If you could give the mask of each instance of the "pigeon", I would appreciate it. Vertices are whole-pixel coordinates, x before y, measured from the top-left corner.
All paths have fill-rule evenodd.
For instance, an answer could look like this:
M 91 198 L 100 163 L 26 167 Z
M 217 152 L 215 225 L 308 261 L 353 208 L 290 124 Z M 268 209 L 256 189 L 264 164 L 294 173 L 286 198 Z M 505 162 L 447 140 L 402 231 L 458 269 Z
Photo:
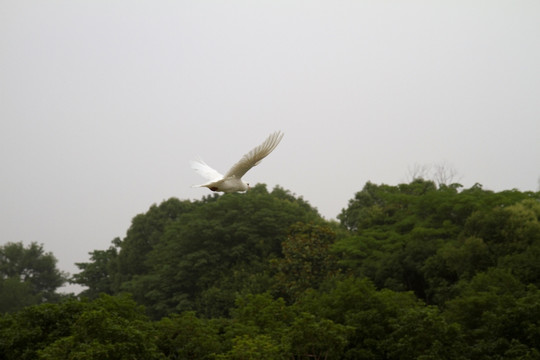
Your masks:
M 206 183 L 198 185 L 194 185 L 194 187 L 206 187 L 212 191 L 228 193 L 237 192 L 245 192 L 250 188 L 248 184 L 241 180 L 242 176 L 252 168 L 260 163 L 262 159 L 269 155 L 277 146 L 280 142 L 284 134 L 279 131 L 273 133 L 260 145 L 256 147 L 244 156 L 234 165 L 230 169 L 224 176 L 201 160 L 191 161 L 191 166 L 198 174 L 210 181 Z

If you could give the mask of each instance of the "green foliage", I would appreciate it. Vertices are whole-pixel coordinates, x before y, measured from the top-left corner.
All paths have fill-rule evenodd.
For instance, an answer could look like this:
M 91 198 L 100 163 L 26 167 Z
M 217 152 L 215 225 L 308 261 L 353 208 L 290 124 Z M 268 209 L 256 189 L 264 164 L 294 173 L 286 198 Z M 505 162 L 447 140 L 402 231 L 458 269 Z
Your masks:
M 540 203 L 536 200 L 529 199 L 509 206 L 502 206 L 494 208 L 489 211 L 477 212 L 468 219 L 465 230 L 468 233 L 486 240 L 495 256 L 499 257 L 510 256 L 521 253 L 526 252 L 531 246 L 534 247 L 540 244 Z
M 337 264 L 337 258 L 329 251 L 330 247 L 335 241 L 336 235 L 329 227 L 325 226 L 310 224 L 310 225 L 300 223 L 292 225 L 286 240 L 281 243 L 283 258 L 279 258 L 272 261 L 277 272 L 275 276 L 276 282 L 275 287 L 279 289 L 280 293 L 289 299 L 294 300 L 306 290 L 312 288 L 317 288 L 326 279 L 336 274 L 338 269 Z
M 389 288 L 397 291 L 412 290 L 420 298 L 430 303 L 440 304 L 454 295 L 454 285 L 462 278 L 470 278 L 480 271 L 504 261 L 513 264 L 519 260 L 525 260 L 529 264 L 521 269 L 523 276 L 533 281 L 537 273 L 531 254 L 538 250 L 540 227 L 538 220 L 539 194 L 508 191 L 497 193 L 483 190 L 479 184 L 459 192 L 456 187 L 448 186 L 437 187 L 431 182 L 419 179 L 411 183 L 395 186 L 367 184 L 349 203 L 349 207 L 341 212 L 339 217 L 343 226 L 349 230 L 351 234 L 338 240 L 333 249 L 340 254 L 341 264 L 360 276 L 368 276 L 380 288 Z
M 251 295 L 239 296 L 236 300 L 235 308 L 231 311 L 231 317 L 234 321 L 229 331 L 232 335 L 245 334 L 267 334 L 272 336 L 275 340 L 279 340 L 284 330 L 294 317 L 293 311 L 286 304 L 283 298 L 273 299 L 269 293 Z
M 169 225 L 177 221 L 182 215 L 190 212 L 196 205 L 188 201 L 182 201 L 172 198 L 163 202 L 158 206 L 153 204 L 146 213 L 135 216 L 125 238 L 120 244 L 121 250 L 118 255 L 118 271 L 121 275 L 121 281 L 125 281 L 129 280 L 134 276 L 147 273 L 149 269 L 146 260 L 148 254 L 160 240 Z
M 0 247 L 0 313 L 15 311 L 21 309 L 26 306 L 37 304 L 48 301 L 55 301 L 59 300 L 61 296 L 56 293 L 56 289 L 61 286 L 67 281 L 67 275 L 56 268 L 56 258 L 50 253 L 45 253 L 42 245 L 36 243 L 32 243 L 27 247 L 20 243 L 8 243 Z
M 34 292 L 31 283 L 22 281 L 17 277 L 12 277 L 0 280 L 0 312 L 10 312 L 18 310 L 28 306 L 40 303 L 41 301 L 40 295 Z
M 8 360 L 32 360 L 37 359 L 37 352 L 57 340 L 70 334 L 70 330 L 72 325 L 83 310 L 85 304 L 74 299 L 70 299 L 59 304 L 44 304 L 26 307 L 18 312 L 6 315 L 0 318 L 0 358 Z
M 155 323 L 154 327 L 157 335 L 157 345 L 160 351 L 164 354 L 166 358 L 173 359 L 212 359 L 214 355 L 221 352 L 222 346 L 219 334 L 220 326 L 215 321 L 202 319 L 197 318 L 195 312 L 185 312 L 180 315 L 174 314 L 169 317 L 166 317 Z
M 151 250 L 146 255 L 145 265 L 149 270 L 144 274 L 135 276 L 130 280 L 122 283 L 120 289 L 133 293 L 136 300 L 146 305 L 153 317 L 158 318 L 172 312 L 195 310 L 208 316 L 226 315 L 232 305 L 237 292 L 243 291 L 244 284 L 250 282 L 250 278 L 258 277 L 268 268 L 267 259 L 281 254 L 281 243 L 289 226 L 299 221 L 322 221 L 317 212 L 302 201 L 296 201 L 278 188 L 276 195 L 267 192 L 265 186 L 259 185 L 245 194 L 229 194 L 199 203 L 167 225 Z M 120 254 L 128 245 L 124 240 Z
M 135 217 L 124 239 L 115 239 L 109 249 L 93 251 L 89 262 L 77 264 L 81 270 L 71 280 L 89 288 L 82 293 L 90 299 L 67 298 L 60 302 L 26 306 L 42 302 L 47 291 L 52 295 L 44 301 L 54 300 L 54 286 L 47 288 L 38 279 L 41 271 L 28 270 L 25 261 L 0 263 L 0 303 L 14 312 L 0 316 L 0 359 L 453 359 L 540 359 L 540 193 L 505 191 L 498 193 L 484 190 L 479 184 L 465 190 L 458 184 L 446 185 L 418 179 L 398 186 L 366 184 L 339 216 L 340 223 L 324 221 L 308 203 L 277 186 L 271 193 L 260 184 L 245 194 L 210 195 L 201 201 L 168 200 Z M 0 254 L 20 254 L 20 247 L 14 247 Z
M 358 358 L 375 359 L 381 356 L 384 352 L 381 347 L 390 331 L 390 319 L 395 318 L 398 312 L 407 306 L 412 306 L 416 300 L 411 294 L 403 293 L 395 293 L 391 291 L 378 292 L 368 279 L 348 278 L 336 283 L 334 288 L 328 292 L 314 291 L 307 293 L 305 298 L 296 305 L 303 310 L 317 316 L 331 320 L 336 323 L 350 327 L 354 330 L 348 334 L 348 344 L 345 357 L 351 359 Z
M 86 290 L 82 291 L 80 295 L 92 298 L 97 298 L 101 293 L 108 294 L 113 294 L 117 285 L 115 280 L 118 276 L 118 248 L 122 242 L 117 238 L 112 241 L 115 246 L 111 246 L 106 250 L 95 250 L 90 253 L 91 262 L 87 263 L 76 263 L 81 272 L 72 276 L 71 282 L 88 286 Z
M 279 345 L 267 335 L 243 335 L 233 339 L 233 347 L 225 354 L 221 354 L 217 356 L 217 359 L 224 360 L 269 360 L 273 360 L 286 359 Z
M 2 339 L 0 350 L 3 359 L 143 359 L 157 359 L 161 358 L 154 341 L 151 325 L 144 314 L 144 310 L 127 296 L 115 297 L 104 295 L 92 302 L 71 300 L 58 304 L 44 304 L 26 308 L 18 313 L 2 318 L 0 330 Z
M 425 262 L 423 268 L 426 278 L 428 289 L 427 296 L 436 303 L 442 304 L 447 300 L 455 296 L 457 290 L 455 285 L 459 279 L 471 279 L 477 272 L 482 271 L 493 265 L 494 261 L 488 247 L 481 238 L 472 237 L 449 241 L 439 247 L 435 255 L 428 258 Z
M 236 306 L 231 313 L 231 322 L 227 331 L 227 337 L 232 340 L 233 345 L 231 350 L 222 358 L 226 359 L 249 358 L 267 358 L 271 359 L 290 358 L 312 358 L 319 359 L 339 357 L 347 343 L 347 336 L 348 327 L 335 323 L 331 320 L 317 317 L 298 308 L 287 305 L 282 298 L 273 299 L 268 293 L 247 296 L 237 298 Z
M 533 285 L 525 286 L 507 270 L 492 268 L 486 272 L 477 274 L 472 280 L 460 282 L 461 294 L 448 302 L 445 317 L 462 325 L 464 337 L 472 349 L 470 359 L 525 358 L 531 354 L 538 356 L 540 347 L 540 291 Z
M 296 305 L 305 311 L 345 327 L 343 330 L 346 335 L 346 341 L 341 357 L 347 359 L 373 359 L 388 358 L 409 359 L 424 358 L 459 359 L 465 345 L 460 336 L 459 327 L 446 321 L 436 307 L 427 307 L 411 293 L 397 292 L 389 290 L 378 291 L 369 280 L 349 277 L 335 283 L 335 287 L 327 292 L 314 291 L 307 293 L 305 298 Z
M 415 359 L 429 360 L 449 359 L 447 360 L 467 359 L 467 347 L 462 336 L 460 326 L 455 323 L 449 324 L 441 315 L 439 310 L 435 307 L 417 306 L 413 306 L 408 309 L 397 317 L 391 320 L 390 324 L 391 332 L 385 341 L 383 346 L 387 353 L 389 358 L 396 359 Z
M 306 312 L 302 312 L 295 317 L 293 322 L 287 329 L 284 335 L 283 339 L 290 353 L 296 358 L 323 359 L 336 359 L 341 357 L 348 342 L 347 337 L 348 333 L 352 328 L 336 323 L 331 320 L 317 317 Z

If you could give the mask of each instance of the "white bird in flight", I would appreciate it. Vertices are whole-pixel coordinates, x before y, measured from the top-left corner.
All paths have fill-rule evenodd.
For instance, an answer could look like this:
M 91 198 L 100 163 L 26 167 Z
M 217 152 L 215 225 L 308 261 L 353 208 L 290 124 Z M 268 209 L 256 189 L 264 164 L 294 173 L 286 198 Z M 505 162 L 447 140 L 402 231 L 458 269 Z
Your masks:
M 193 186 L 196 187 L 206 187 L 213 191 L 218 191 L 226 193 L 242 191 L 247 191 L 249 188 L 249 184 L 242 181 L 242 176 L 253 167 L 257 165 L 277 147 L 284 134 L 279 131 L 272 134 L 261 144 L 242 157 L 224 176 L 201 160 L 191 161 L 191 167 L 198 173 L 209 181 L 208 183 Z

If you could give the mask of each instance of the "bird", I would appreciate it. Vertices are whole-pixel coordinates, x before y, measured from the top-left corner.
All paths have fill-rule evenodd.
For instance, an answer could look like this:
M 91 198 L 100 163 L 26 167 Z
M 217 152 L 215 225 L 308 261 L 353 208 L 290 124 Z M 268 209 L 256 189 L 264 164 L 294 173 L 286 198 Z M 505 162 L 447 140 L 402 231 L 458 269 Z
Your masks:
M 237 163 L 233 165 L 225 175 L 223 175 L 200 159 L 191 162 L 191 168 L 209 181 L 199 185 L 194 185 L 194 187 L 205 187 L 214 192 L 232 193 L 235 192 L 244 192 L 250 189 L 249 183 L 242 181 L 242 176 L 252 168 L 257 165 L 277 147 L 284 135 L 281 131 L 276 131 L 268 136 L 266 140 L 261 144 L 253 149 L 242 157 Z

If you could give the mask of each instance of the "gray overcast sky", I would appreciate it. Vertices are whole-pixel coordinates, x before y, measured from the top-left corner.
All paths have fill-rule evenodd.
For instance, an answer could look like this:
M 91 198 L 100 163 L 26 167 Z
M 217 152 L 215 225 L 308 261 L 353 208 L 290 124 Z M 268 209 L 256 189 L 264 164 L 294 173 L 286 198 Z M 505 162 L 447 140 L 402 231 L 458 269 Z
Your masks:
M 61 270 L 77 273 L 74 263 L 88 260 L 88 251 L 107 248 L 114 237 L 124 237 L 133 216 L 170 197 L 198 199 L 210 191 L 189 186 L 203 180 L 190 169 L 188 161 L 198 155 L 222 173 L 275 129 L 286 133 L 278 149 L 245 176 L 251 183 L 264 182 L 270 190 L 277 184 L 306 199 L 327 218 L 335 218 L 366 182 L 394 184 L 408 180 L 407 173 L 415 164 L 447 163 L 457 171 L 459 181 L 468 188 L 477 182 L 491 190 L 537 190 L 540 171 L 540 1 L 294 1 L 66 1 L 0 1 L 0 243 L 37 241 L 58 258 Z

